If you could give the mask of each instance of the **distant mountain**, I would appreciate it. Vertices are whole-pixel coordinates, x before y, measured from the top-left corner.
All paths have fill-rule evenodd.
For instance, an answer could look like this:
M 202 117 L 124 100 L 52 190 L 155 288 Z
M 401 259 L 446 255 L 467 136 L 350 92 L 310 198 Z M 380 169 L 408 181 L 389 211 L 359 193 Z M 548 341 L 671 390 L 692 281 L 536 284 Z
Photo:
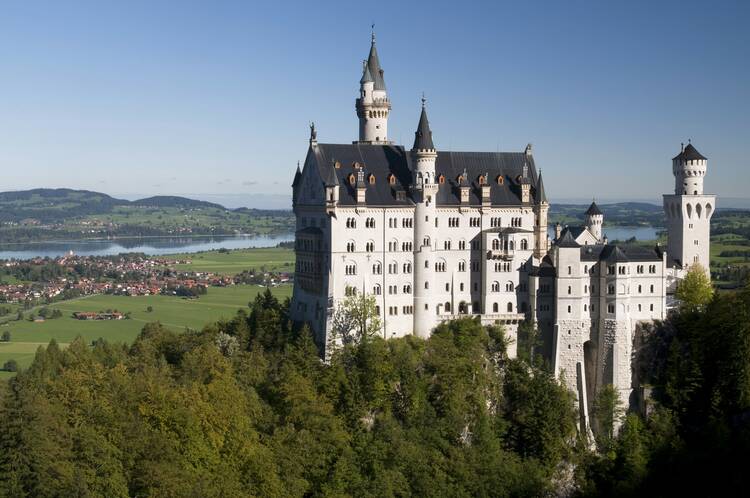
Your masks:
M 71 218 L 109 214 L 117 207 L 128 206 L 146 208 L 158 208 L 199 209 L 240 212 L 257 216 L 290 216 L 290 210 L 261 210 L 242 208 L 230 210 L 219 204 L 176 196 L 157 196 L 131 201 L 120 199 L 98 192 L 60 188 L 61 189 L 35 189 L 23 191 L 0 192 L 0 222 L 36 222 L 44 224 L 60 223 Z
M 195 200 L 177 196 L 154 196 L 133 201 L 130 204 L 134 206 L 153 207 L 167 207 L 190 208 L 211 208 L 223 210 L 227 209 L 222 205 L 205 201 Z

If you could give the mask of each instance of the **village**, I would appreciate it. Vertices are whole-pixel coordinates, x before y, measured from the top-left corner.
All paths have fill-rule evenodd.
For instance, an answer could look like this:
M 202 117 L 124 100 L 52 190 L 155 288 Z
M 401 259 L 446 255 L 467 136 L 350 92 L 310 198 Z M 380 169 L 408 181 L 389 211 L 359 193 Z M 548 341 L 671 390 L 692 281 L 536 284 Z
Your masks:
M 223 287 L 239 284 L 254 284 L 266 286 L 274 286 L 292 281 L 293 276 L 289 274 L 248 269 L 236 275 L 230 275 L 201 271 L 177 270 L 176 266 L 190 265 L 190 260 L 148 256 L 141 254 L 126 254 L 115 256 L 81 256 L 69 254 L 58 258 L 36 258 L 29 260 L 0 260 L 0 302 L 30 306 L 97 294 L 131 296 L 172 295 L 184 297 L 196 297 L 205 293 L 208 287 Z

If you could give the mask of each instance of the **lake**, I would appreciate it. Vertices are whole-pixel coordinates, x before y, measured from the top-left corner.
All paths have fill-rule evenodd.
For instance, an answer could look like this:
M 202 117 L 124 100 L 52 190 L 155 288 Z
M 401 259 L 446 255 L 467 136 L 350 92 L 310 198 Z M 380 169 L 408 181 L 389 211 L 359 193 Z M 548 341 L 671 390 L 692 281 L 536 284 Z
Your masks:
M 281 242 L 292 241 L 294 237 L 292 233 L 269 236 L 218 236 L 196 237 L 141 237 L 99 240 L 47 241 L 35 243 L 0 244 L 0 259 L 30 259 L 36 257 L 55 257 L 62 256 L 72 251 L 77 255 L 92 256 L 106 256 L 129 252 L 140 252 L 149 255 L 159 255 L 177 253 L 191 253 L 221 248 L 232 249 L 240 249 L 258 247 L 272 247 Z
M 234 236 L 125 238 L 101 240 L 50 241 L 34 243 L 0 244 L 0 259 L 30 259 L 36 257 L 60 257 L 71 251 L 78 255 L 105 256 L 129 252 L 140 252 L 149 255 L 160 255 L 176 253 L 192 253 L 222 248 L 233 249 L 272 247 L 281 242 L 293 241 L 294 237 L 293 233 L 270 236 Z M 643 227 L 605 227 L 604 234 L 611 240 L 626 240 L 634 236 L 638 240 L 656 240 L 657 234 L 663 228 Z M 554 227 L 549 227 L 550 238 L 554 238 Z

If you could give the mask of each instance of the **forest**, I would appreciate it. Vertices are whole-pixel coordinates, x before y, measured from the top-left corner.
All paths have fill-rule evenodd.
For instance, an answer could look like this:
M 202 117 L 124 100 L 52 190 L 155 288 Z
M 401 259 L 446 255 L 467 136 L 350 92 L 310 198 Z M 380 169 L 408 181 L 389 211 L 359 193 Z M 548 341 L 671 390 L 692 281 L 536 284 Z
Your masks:
M 428 340 L 409 337 L 387 340 L 369 336 L 336 351 L 327 363 L 320 360 L 317 347 L 306 327 L 293 327 L 286 317 L 289 300 L 281 301 L 265 291 L 232 319 L 210 324 L 201 331 L 173 332 L 157 323 L 147 324 L 132 345 L 97 340 L 89 345 L 79 338 L 63 350 L 55 342 L 40 348 L 32 365 L 2 386 L 0 440 L 0 497 L 92 496 L 203 496 L 711 496 L 723 489 L 742 490 L 750 484 L 745 467 L 750 446 L 750 288 L 736 293 L 721 293 L 680 310 L 668 320 L 643 329 L 636 352 L 638 377 L 649 393 L 646 411 L 627 411 L 602 392 L 596 402 L 600 431 L 592 442 L 576 430 L 572 395 L 550 372 L 546 363 L 534 353 L 535 341 L 519 338 L 519 358 L 511 359 L 505 354 L 508 340 L 501 327 L 484 327 L 470 318 L 441 324 Z

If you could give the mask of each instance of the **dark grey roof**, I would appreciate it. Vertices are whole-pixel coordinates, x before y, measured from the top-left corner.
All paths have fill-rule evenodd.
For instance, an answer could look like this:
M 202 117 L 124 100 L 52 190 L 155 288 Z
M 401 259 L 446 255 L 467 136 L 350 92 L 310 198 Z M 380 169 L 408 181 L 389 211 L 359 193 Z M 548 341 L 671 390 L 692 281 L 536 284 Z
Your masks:
M 609 262 L 628 262 L 629 259 L 618 245 L 605 245 L 600 255 L 600 260 L 605 260 Z
M 546 195 L 542 178 L 541 169 L 539 172 L 535 197 L 537 203 L 547 203 L 548 201 Z
M 554 244 L 558 247 L 569 248 L 576 248 L 581 246 L 577 243 L 573 237 L 570 230 L 566 230 Z
M 597 245 L 589 245 L 581 247 L 581 257 L 582 261 L 661 261 L 662 257 L 662 253 L 661 248 L 656 247 L 650 248 L 632 245 L 605 245 L 599 244 Z
M 415 132 L 415 138 L 413 146 L 413 149 L 423 149 L 434 150 L 434 146 L 432 138 L 432 133 L 430 129 L 425 107 L 423 104 L 417 129 Z
M 326 185 L 342 185 L 339 201 L 341 205 L 356 205 L 356 192 L 348 181 L 349 174 L 356 174 L 353 163 L 363 164 L 365 175 L 374 174 L 375 185 L 367 184 L 366 201 L 368 205 L 407 205 L 413 203 L 409 194 L 412 177 L 410 153 L 402 146 L 362 144 L 323 144 L 315 143 L 310 150 L 318 164 L 319 173 Z M 438 205 L 460 205 L 460 190 L 457 183 L 459 177 L 465 170 L 469 189 L 469 205 L 481 205 L 481 195 L 478 179 L 480 175 L 489 174 L 490 202 L 494 205 L 521 205 L 520 187 L 516 179 L 521 175 L 524 162 L 528 162 L 530 178 L 537 178 L 533 159 L 522 152 L 465 152 L 437 151 L 436 176 L 445 176 L 445 182 L 440 184 L 436 200 Z M 403 200 L 396 200 L 396 193 L 399 189 L 408 193 Z M 390 186 L 387 178 L 394 174 L 395 184 Z M 497 176 L 503 176 L 503 183 L 498 185 Z M 338 169 L 334 168 L 336 161 L 342 166 Z
M 595 202 L 592 202 L 585 214 L 590 216 L 599 215 L 603 215 L 603 213 L 596 204 Z
M 374 81 L 374 90 L 386 90 L 383 76 L 384 72 L 381 68 L 375 44 L 375 39 L 373 34 L 371 46 L 367 62 L 368 69 Z
M 316 144 L 316 158 L 325 164 L 330 165 L 340 164 L 339 168 L 332 167 L 330 171 L 334 177 L 337 184 L 341 185 L 338 202 L 342 205 L 356 205 L 356 190 L 349 180 L 349 175 L 354 174 L 357 178 L 357 170 L 352 166 L 356 163 L 362 166 L 365 176 L 375 175 L 375 185 L 366 184 L 366 204 L 371 205 L 409 205 L 414 203 L 407 194 L 402 200 L 397 199 L 396 191 L 408 191 L 412 178 L 409 162 L 409 154 L 402 146 L 385 145 L 355 144 Z M 388 179 L 391 174 L 394 178 L 394 185 L 389 184 Z
M 681 152 L 681 153 L 674 157 L 673 160 L 681 160 L 685 161 L 690 160 L 707 160 L 707 158 L 700 154 L 694 146 L 690 142 Z
M 360 85 L 361 84 L 368 82 L 374 82 L 374 80 L 371 74 L 369 69 L 369 65 L 365 62 L 363 71 L 363 75 L 360 81 Z
M 572 236 L 573 239 L 577 239 L 583 232 L 587 228 L 578 226 L 576 227 L 572 227 L 566 226 L 561 232 L 560 239 L 568 233 Z
M 521 205 L 521 191 L 518 179 L 522 176 L 524 162 L 528 163 L 531 178 L 537 178 L 533 157 L 529 157 L 523 152 L 464 152 L 438 151 L 436 163 L 436 175 L 445 175 L 445 183 L 440 186 L 437 198 L 438 205 L 460 205 L 460 190 L 457 182 L 459 177 L 466 171 L 466 179 L 469 185 L 469 205 L 481 205 L 481 191 L 478 179 L 480 175 L 488 175 L 488 184 L 490 188 L 490 202 L 494 205 Z M 497 176 L 503 177 L 503 183 L 498 185 Z M 534 200 L 538 202 L 538 197 Z

